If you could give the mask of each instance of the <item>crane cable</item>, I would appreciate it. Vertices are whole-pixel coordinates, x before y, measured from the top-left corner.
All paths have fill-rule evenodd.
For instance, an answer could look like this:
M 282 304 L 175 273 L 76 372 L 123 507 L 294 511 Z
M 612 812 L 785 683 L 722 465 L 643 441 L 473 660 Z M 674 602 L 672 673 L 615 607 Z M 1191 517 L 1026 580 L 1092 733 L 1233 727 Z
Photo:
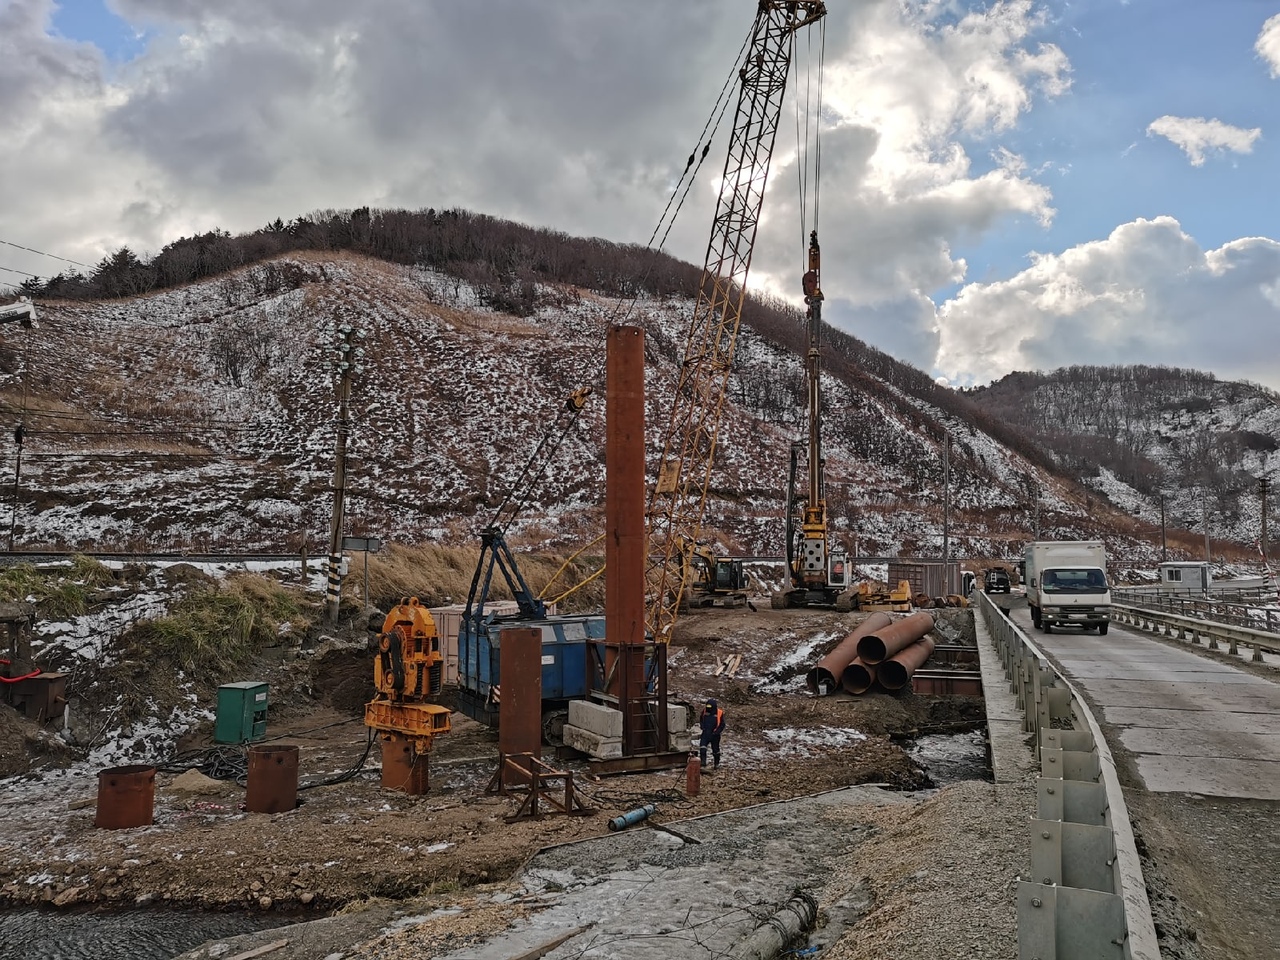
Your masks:
M 819 47 L 817 61 L 816 93 L 812 84 L 813 43 L 812 31 L 808 31 L 809 55 L 806 65 L 803 136 L 801 130 L 801 109 L 798 71 L 793 72 L 797 153 L 796 164 L 799 183 L 800 207 L 802 274 L 807 268 L 809 169 L 810 142 L 813 144 L 813 231 L 818 231 L 820 208 L 821 159 L 821 135 L 825 62 L 825 18 L 819 25 Z M 794 64 L 796 40 L 792 34 L 792 58 Z M 813 130 L 809 131 L 811 117 Z
M 570 430 L 577 423 L 587 395 L 580 390 L 574 392 L 560 410 L 556 418 L 544 433 L 537 446 L 493 512 L 488 527 L 505 532 L 523 510 Z M 727 111 L 731 98 L 727 95 L 740 71 L 752 35 L 749 31 L 743 42 L 699 136 L 698 143 L 703 144 L 701 151 L 694 147 L 645 248 L 657 252 L 662 251 L 694 181 L 708 155 L 712 141 Z M 625 310 L 620 310 L 625 300 L 618 297 L 604 322 L 595 349 L 597 361 L 586 392 L 590 393 L 603 375 L 605 360 L 603 348 L 609 329 L 615 321 L 628 319 L 634 309 L 654 264 L 652 260 L 647 265 Z M 656 249 L 653 244 L 665 221 L 666 228 Z M 540 467 L 531 474 L 544 450 L 548 451 Z M 680 198 L 672 213 L 672 205 L 678 194 Z M 515 499 L 519 490 L 525 491 L 519 499 Z

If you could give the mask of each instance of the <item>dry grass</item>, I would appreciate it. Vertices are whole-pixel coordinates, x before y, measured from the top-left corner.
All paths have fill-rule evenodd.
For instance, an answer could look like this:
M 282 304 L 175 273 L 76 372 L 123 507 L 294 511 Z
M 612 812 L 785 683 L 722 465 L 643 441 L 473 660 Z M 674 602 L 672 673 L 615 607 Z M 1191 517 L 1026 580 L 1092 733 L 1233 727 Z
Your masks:
M 415 547 L 391 545 L 382 553 L 369 556 L 369 589 L 372 602 L 382 608 L 406 596 L 415 596 L 430 606 L 465 602 L 480 555 L 479 547 L 456 547 L 428 544 Z M 514 551 L 521 574 L 535 596 L 541 591 L 566 559 L 566 555 L 524 554 Z M 604 602 L 602 577 L 566 600 L 559 608 L 561 612 L 601 608 Z M 599 567 L 603 557 L 579 557 L 559 579 L 554 594 L 582 581 Z M 354 595 L 363 590 L 363 555 L 352 556 L 351 573 L 346 580 L 346 589 Z M 492 599 L 512 599 L 500 571 L 495 569 L 490 594 Z
M 298 589 L 286 587 L 267 577 L 253 574 L 236 574 L 218 584 L 186 594 L 173 605 L 167 616 L 139 623 L 122 640 L 127 651 L 136 657 L 166 661 L 199 682 L 217 682 L 234 668 L 247 662 L 257 650 L 277 644 L 287 624 L 291 632 L 301 633 L 320 612 Z

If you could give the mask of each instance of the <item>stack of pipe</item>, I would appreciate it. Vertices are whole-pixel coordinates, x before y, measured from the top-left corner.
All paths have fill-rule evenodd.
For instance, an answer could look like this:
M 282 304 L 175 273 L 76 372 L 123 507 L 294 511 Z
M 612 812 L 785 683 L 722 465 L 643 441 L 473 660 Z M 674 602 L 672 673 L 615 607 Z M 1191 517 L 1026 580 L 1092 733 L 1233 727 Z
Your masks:
M 934 642 L 925 636 L 936 626 L 933 617 L 926 612 L 919 612 L 858 638 L 855 656 L 843 670 L 840 683 L 847 692 L 854 694 L 865 693 L 876 681 L 887 690 L 895 691 L 905 687 L 911 676 L 933 653 Z
M 893 619 L 884 613 L 873 613 L 864 620 L 809 671 L 806 677 L 807 686 L 810 692 L 822 696 L 833 694 L 841 685 L 841 677 L 856 657 L 859 641 L 866 636 L 885 629 L 892 625 Z

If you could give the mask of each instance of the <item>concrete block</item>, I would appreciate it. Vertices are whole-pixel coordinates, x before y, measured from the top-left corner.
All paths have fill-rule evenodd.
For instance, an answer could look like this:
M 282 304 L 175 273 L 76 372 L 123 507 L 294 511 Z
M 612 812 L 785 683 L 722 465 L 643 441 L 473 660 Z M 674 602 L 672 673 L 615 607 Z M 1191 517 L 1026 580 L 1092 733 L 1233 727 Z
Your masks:
M 583 752 L 596 759 L 609 759 L 620 758 L 623 754 L 621 737 L 604 737 L 592 731 L 569 724 L 563 728 L 563 737 L 566 745 Z
M 592 732 L 603 738 L 621 738 L 623 734 L 623 717 L 620 710 L 590 701 L 580 700 L 569 702 L 569 724 L 580 729 Z
M 669 733 L 681 732 L 682 733 L 689 729 L 689 712 L 687 707 L 681 704 L 668 704 L 668 729 Z
M 694 749 L 694 739 L 690 733 L 686 732 L 677 732 L 669 731 L 668 737 L 669 741 L 668 749 L 671 751 L 678 751 L 687 752 Z

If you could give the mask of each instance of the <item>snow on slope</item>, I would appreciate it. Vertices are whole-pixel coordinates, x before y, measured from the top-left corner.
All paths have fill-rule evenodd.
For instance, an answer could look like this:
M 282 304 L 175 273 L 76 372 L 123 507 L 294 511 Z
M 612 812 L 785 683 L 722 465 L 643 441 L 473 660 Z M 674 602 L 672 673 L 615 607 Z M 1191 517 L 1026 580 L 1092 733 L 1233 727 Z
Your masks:
M 600 531 L 604 480 L 603 339 L 609 324 L 621 318 L 647 328 L 649 471 L 656 467 L 692 302 L 641 298 L 624 318 L 625 305 L 584 291 L 543 288 L 537 314 L 523 319 L 481 308 L 476 292 L 454 277 L 349 255 L 304 253 L 280 261 L 304 282 L 295 289 L 257 294 L 241 273 L 128 301 L 48 304 L 26 350 L 30 368 L 0 377 L 0 388 L 12 406 L 26 381 L 27 427 L 14 546 L 226 550 L 319 548 L 327 539 L 337 418 L 335 350 L 344 323 L 362 330 L 363 370 L 350 391 L 347 531 L 404 541 L 471 539 L 488 523 L 494 506 L 513 488 L 531 495 L 512 536 L 530 548 L 585 542 Z M 1026 537 L 1035 498 L 1075 537 L 1097 537 L 1099 520 L 1070 490 L 972 426 L 889 384 L 875 397 L 831 375 L 824 378 L 824 445 L 830 513 L 837 535 L 858 552 L 941 555 L 942 450 L 927 421 L 943 423 L 954 438 L 951 454 L 952 548 L 956 555 L 1013 555 Z M 791 441 L 804 438 L 803 360 L 743 327 L 722 420 L 705 532 L 716 547 L 746 554 L 780 554 L 783 548 L 783 505 Z M 584 384 L 597 390 L 536 484 L 522 482 L 526 463 L 548 430 L 558 424 L 567 393 Z M 1146 550 L 1143 539 L 1123 535 L 1125 551 Z

